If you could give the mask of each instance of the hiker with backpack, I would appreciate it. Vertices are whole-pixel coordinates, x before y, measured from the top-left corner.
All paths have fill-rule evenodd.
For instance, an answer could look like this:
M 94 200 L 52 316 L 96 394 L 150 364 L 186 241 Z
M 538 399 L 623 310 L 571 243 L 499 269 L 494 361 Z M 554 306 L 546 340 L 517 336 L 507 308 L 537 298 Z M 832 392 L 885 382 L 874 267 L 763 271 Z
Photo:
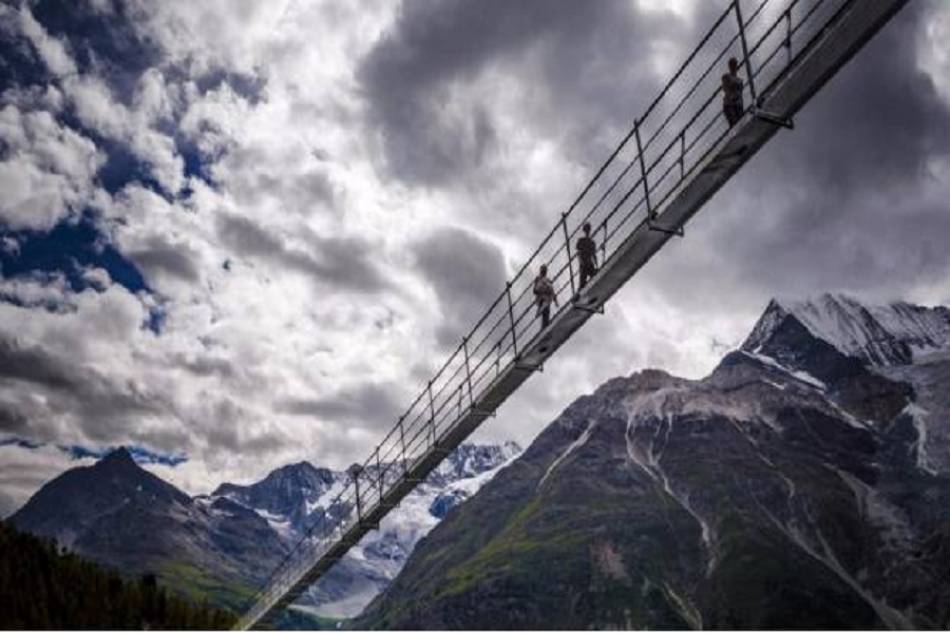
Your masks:
M 547 265 L 542 265 L 539 271 L 539 275 L 535 278 L 533 286 L 533 292 L 537 309 L 537 315 L 542 319 L 542 329 L 546 328 L 550 321 L 550 310 L 552 302 L 556 305 L 559 305 L 553 284 L 547 276 Z
M 729 72 L 722 75 L 723 111 L 731 129 L 741 118 L 744 113 L 743 91 L 744 87 L 744 81 L 738 76 L 739 62 L 735 57 L 731 57 L 728 62 Z
M 577 240 L 576 248 L 580 271 L 579 272 L 580 278 L 579 289 L 583 289 L 587 283 L 597 272 L 596 251 L 597 247 L 590 235 L 591 231 L 591 224 L 586 222 L 583 226 L 583 236 Z

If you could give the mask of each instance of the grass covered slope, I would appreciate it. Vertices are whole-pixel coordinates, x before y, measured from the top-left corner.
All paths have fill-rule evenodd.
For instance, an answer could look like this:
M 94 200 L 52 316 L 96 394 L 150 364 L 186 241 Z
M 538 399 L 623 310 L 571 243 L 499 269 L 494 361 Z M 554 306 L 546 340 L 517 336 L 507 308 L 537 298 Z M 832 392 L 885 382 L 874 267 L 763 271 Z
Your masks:
M 62 552 L 54 543 L 17 531 L 4 523 L 0 523 L 0 607 L 0 629 L 227 629 L 235 622 L 235 615 L 228 611 L 210 608 L 206 602 L 196 604 L 169 592 L 157 584 L 155 576 L 146 576 L 138 581 L 128 581 L 114 571 L 103 568 L 74 554 Z

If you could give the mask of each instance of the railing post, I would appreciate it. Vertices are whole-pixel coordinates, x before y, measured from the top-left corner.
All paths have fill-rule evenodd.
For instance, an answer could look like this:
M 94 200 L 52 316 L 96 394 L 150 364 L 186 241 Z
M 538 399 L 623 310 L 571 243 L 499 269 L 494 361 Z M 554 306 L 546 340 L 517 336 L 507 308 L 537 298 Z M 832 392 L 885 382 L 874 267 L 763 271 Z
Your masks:
M 404 423 L 405 414 L 399 417 L 398 423 L 400 436 L 400 443 L 404 474 L 408 472 L 408 458 L 406 454 Z
M 376 451 L 376 463 L 378 480 L 379 494 L 379 503 L 382 504 L 384 495 L 384 490 L 383 471 L 381 467 L 380 458 L 380 448 L 381 447 L 377 446 Z
M 469 398 L 471 406 L 474 406 L 470 361 L 468 346 L 468 338 L 466 335 L 463 339 L 463 348 L 466 370 L 466 374 L 469 394 Z
M 681 171 L 681 180 L 685 179 L 685 129 L 680 132 L 680 146 L 681 152 L 679 160 Z
M 754 83 L 754 76 L 746 38 L 745 27 L 740 5 L 740 0 L 733 0 L 733 4 L 738 23 L 740 38 L 751 98 L 753 108 L 757 107 L 757 96 Z
M 431 436 L 432 446 L 435 447 L 436 441 L 435 419 L 434 402 L 432 391 L 432 381 L 430 380 L 427 387 L 430 412 L 430 416 Z
M 350 468 L 350 472 L 355 488 L 355 496 L 357 515 L 358 522 L 362 524 L 362 511 L 359 484 L 359 476 L 362 470 L 361 466 L 355 465 Z M 341 533 L 342 531 L 342 524 L 341 526 Z
M 571 295 L 573 298 L 576 294 L 575 280 L 574 276 L 572 256 L 569 233 L 566 221 L 567 214 L 562 212 L 561 219 L 561 223 L 565 240 L 566 251 L 567 255 L 571 287 Z
M 644 190 L 645 202 L 647 207 L 648 219 L 651 221 L 655 219 L 654 213 L 650 199 L 650 192 L 647 180 L 647 175 L 643 153 L 640 132 L 640 122 L 638 118 L 634 123 L 634 129 L 637 151 L 641 174 L 641 179 Z
M 513 305 L 511 297 L 511 282 L 506 280 L 506 290 L 510 327 L 512 335 L 514 358 L 518 358 L 518 351 L 515 321 L 513 315 Z
M 496 379 L 500 373 L 501 348 L 502 341 L 500 339 L 496 345 L 496 358 L 495 362 L 496 372 Z
M 785 45 L 787 52 L 787 65 L 790 65 L 792 61 L 792 39 L 791 41 L 792 33 L 791 8 L 786 8 L 784 15 L 786 26 L 786 32 Z
M 607 245 L 608 235 L 608 225 L 609 217 L 604 219 L 604 221 L 602 225 L 604 234 L 601 247 L 602 255 L 601 262 L 601 266 L 606 260 Z

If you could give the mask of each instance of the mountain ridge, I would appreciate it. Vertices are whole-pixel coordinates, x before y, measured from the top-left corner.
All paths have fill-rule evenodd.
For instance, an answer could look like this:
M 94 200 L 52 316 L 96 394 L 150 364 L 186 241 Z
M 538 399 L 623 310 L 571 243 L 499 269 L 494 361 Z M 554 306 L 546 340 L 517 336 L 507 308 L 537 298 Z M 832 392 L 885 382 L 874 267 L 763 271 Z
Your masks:
M 443 521 L 418 545 L 398 577 L 353 624 L 358 628 L 732 628 L 946 628 L 950 622 L 950 484 L 936 449 L 950 442 L 938 433 L 948 408 L 941 409 L 935 396 L 923 394 L 921 371 L 929 372 L 932 392 L 950 383 L 950 362 L 914 365 L 915 356 L 881 356 L 888 346 L 858 349 L 828 330 L 822 339 L 777 302 L 771 302 L 739 351 L 730 352 L 706 378 L 690 381 L 653 369 L 614 379 L 570 404 L 516 460 Z
M 103 456 L 97 463 L 68 470 L 46 484 L 10 518 L 11 524 L 40 536 L 56 539 L 61 545 L 122 570 L 156 573 L 168 586 L 184 585 L 189 592 L 204 593 L 218 603 L 238 610 L 281 559 L 331 507 L 331 503 L 348 480 L 349 475 L 303 461 L 275 468 L 257 482 L 241 485 L 224 482 L 211 494 L 191 497 L 138 465 L 128 450 L 122 447 Z M 414 544 L 451 509 L 471 494 L 490 472 L 521 450 L 516 444 L 507 443 L 497 446 L 463 444 L 402 507 L 383 523 L 379 532 L 365 538 L 304 601 L 319 612 L 326 603 L 332 617 L 353 616 L 395 576 Z

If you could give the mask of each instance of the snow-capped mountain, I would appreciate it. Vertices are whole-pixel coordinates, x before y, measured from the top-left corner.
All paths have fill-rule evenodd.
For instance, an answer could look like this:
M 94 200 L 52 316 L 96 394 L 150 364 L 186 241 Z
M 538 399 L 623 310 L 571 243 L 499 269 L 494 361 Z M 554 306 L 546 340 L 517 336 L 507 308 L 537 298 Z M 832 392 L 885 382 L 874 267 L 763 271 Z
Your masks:
M 939 352 L 950 352 L 950 309 L 942 306 L 931 308 L 898 302 L 883 306 L 868 306 L 846 295 L 826 293 L 816 298 L 802 301 L 787 301 L 773 300 L 742 347 L 748 351 L 757 351 L 789 317 L 794 318 L 815 337 L 828 343 L 845 355 L 863 360 L 875 366 L 883 367 L 909 364 Z
M 740 349 L 764 362 L 770 362 L 800 376 L 808 376 L 820 382 L 836 400 L 849 407 L 862 419 L 900 419 L 913 426 L 918 439 L 912 447 L 917 463 L 935 473 L 950 473 L 950 400 L 946 387 L 950 371 L 950 309 L 940 306 L 930 308 L 899 302 L 883 306 L 866 305 L 845 295 L 825 294 L 813 299 L 802 301 L 772 301 Z
M 300 462 L 279 468 L 271 472 L 261 481 L 245 486 L 228 483 L 221 484 L 211 495 L 211 499 L 226 498 L 253 510 L 266 520 L 282 539 L 289 544 L 295 543 L 327 510 L 329 506 L 346 484 L 347 478 L 345 473 L 315 467 L 308 462 Z
M 397 575 L 417 542 L 431 530 L 454 507 L 473 494 L 499 470 L 522 451 L 516 443 L 508 442 L 499 445 L 462 444 L 383 520 L 378 531 L 371 532 L 302 599 L 300 607 L 322 616 L 339 618 L 356 616 Z M 217 488 L 208 501 L 226 499 L 253 511 L 266 520 L 289 548 L 299 541 L 311 527 L 331 510 L 331 504 L 350 479 L 346 472 L 315 467 L 306 461 L 275 469 L 259 482 L 245 486 L 226 483 Z M 400 469 L 389 469 L 397 476 Z
M 826 296 L 808 302 L 770 304 L 742 349 L 729 353 L 707 378 L 687 381 L 653 369 L 614 379 L 573 402 L 522 454 L 430 532 L 414 550 L 400 574 L 353 624 L 364 629 L 762 629 L 947 628 L 950 624 L 950 458 L 950 414 L 950 359 L 945 354 L 945 311 L 898 304 L 881 310 L 845 298 Z

